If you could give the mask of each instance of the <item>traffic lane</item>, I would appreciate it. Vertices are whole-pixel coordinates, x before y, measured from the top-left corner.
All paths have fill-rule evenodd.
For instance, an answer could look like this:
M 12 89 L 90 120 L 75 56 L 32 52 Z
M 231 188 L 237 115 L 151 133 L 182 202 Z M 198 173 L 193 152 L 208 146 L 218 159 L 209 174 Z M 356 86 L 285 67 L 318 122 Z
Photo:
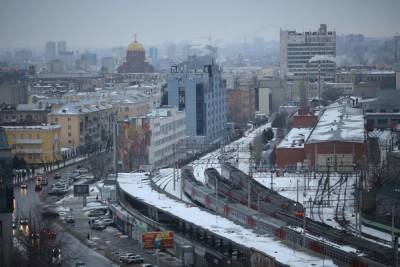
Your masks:
M 28 217 L 33 216 L 39 212 L 40 207 L 43 203 L 42 199 L 45 198 L 45 202 L 52 203 L 57 201 L 63 197 L 61 196 L 48 196 L 47 198 L 47 193 L 51 186 L 59 180 L 54 179 L 55 174 L 59 173 L 62 175 L 68 172 L 70 172 L 76 169 L 78 165 L 83 167 L 87 167 L 88 162 L 78 162 L 53 172 L 47 173 L 43 175 L 48 181 L 48 185 L 43 187 L 41 191 L 35 191 L 36 179 L 32 179 L 24 183 L 28 184 L 26 189 L 21 189 L 20 185 L 14 187 L 14 199 L 15 197 L 14 216 L 17 217 Z
M 61 233 L 62 231 L 62 235 L 63 243 L 67 246 L 64 249 L 66 264 L 68 266 L 75 266 L 75 263 L 80 261 L 85 263 L 87 267 L 110 267 L 119 266 L 114 263 L 102 255 L 98 253 L 92 249 L 86 246 L 82 243 L 76 238 L 68 232 L 62 230 L 61 226 L 56 226 Z

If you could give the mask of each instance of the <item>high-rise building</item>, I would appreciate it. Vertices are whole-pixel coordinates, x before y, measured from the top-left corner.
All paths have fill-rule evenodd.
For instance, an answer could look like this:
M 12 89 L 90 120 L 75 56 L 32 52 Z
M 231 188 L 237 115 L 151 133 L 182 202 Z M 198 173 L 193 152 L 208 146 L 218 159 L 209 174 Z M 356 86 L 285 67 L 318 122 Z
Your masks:
M 292 76 L 290 75 L 299 76 L 309 75 L 311 79 L 316 79 L 319 74 L 324 78 L 333 79 L 336 66 L 335 60 L 336 54 L 336 31 L 327 31 L 327 25 L 322 23 L 317 31 L 300 32 L 292 31 L 280 31 L 280 65 L 281 77 Z
M 186 125 L 188 140 L 188 144 L 202 144 L 205 149 L 206 145 L 215 144 L 225 141 L 226 111 L 226 101 L 225 97 L 226 85 L 225 80 L 222 79 L 222 72 L 221 67 L 216 64 L 214 59 L 211 55 L 206 55 L 201 57 L 193 56 L 188 58 L 188 60 L 177 65 L 172 66 L 168 79 L 168 105 L 175 106 L 180 110 L 186 110 Z
M 400 65 L 400 35 L 394 37 L 394 53 L 395 63 L 399 63 Z
M 66 41 L 58 41 L 57 44 L 57 53 L 60 54 L 61 54 L 67 51 L 67 48 Z
M 51 60 L 55 59 L 57 55 L 56 52 L 56 42 L 52 41 L 48 41 L 47 43 L 46 41 L 46 60 Z
M 85 52 L 87 53 L 81 54 L 81 60 L 85 61 L 88 64 L 92 66 L 97 65 L 97 54 L 95 53 Z
M 156 61 L 158 58 L 158 48 L 156 47 L 150 47 L 149 50 L 149 57 L 152 62 Z

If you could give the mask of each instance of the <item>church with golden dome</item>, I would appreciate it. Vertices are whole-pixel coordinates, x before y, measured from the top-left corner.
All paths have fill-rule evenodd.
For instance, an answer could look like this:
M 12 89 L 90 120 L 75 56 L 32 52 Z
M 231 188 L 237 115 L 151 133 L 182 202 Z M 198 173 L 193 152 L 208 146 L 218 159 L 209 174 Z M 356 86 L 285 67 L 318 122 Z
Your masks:
M 126 60 L 122 65 L 118 67 L 118 73 L 145 73 L 154 72 L 154 67 L 148 63 L 146 59 L 145 50 L 143 45 L 136 40 L 136 34 L 135 36 L 135 40 L 128 47 L 126 55 Z

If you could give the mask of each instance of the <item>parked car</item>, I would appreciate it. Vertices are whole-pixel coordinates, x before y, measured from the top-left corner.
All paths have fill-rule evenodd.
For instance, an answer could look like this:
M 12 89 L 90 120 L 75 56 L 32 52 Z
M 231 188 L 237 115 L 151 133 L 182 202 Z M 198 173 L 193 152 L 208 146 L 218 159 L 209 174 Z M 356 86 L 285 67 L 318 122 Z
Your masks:
M 74 217 L 70 215 L 71 216 L 67 216 L 65 220 L 67 223 L 75 223 L 75 221 Z
M 57 173 L 55 173 L 54 178 L 55 179 L 60 179 L 62 177 L 61 174 Z
M 152 264 L 146 263 L 142 264 L 141 263 L 140 267 L 157 267 L 157 266 Z
M 105 215 L 107 211 L 96 209 L 98 210 L 93 210 L 89 211 L 88 216 L 89 217 L 97 217 Z
M 139 255 L 135 255 L 133 256 L 123 257 L 125 258 L 121 259 L 122 262 L 130 264 L 141 263 L 145 262 L 144 261 L 144 258 Z
M 86 267 L 86 264 L 83 262 L 76 262 L 75 265 L 75 267 Z
M 20 186 L 21 189 L 27 189 L 27 184 L 26 183 L 22 183 Z
M 95 222 L 99 222 L 107 226 L 110 226 L 114 224 L 114 220 L 109 218 L 107 218 L 103 219 L 95 220 Z
M 61 265 L 62 263 L 61 250 L 58 248 L 54 248 L 52 251 L 52 263 L 57 265 Z
M 94 230 L 103 230 L 107 227 L 103 224 L 99 223 L 94 223 L 89 226 Z

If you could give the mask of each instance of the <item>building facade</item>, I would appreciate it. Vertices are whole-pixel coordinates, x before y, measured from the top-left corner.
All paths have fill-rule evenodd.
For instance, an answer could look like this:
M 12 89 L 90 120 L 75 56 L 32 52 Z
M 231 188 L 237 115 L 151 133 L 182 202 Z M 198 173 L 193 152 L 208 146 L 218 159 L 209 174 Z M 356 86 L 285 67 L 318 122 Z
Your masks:
M 375 128 L 383 129 L 394 128 L 398 127 L 400 124 L 400 91 L 392 89 L 385 89 L 383 90 L 378 90 L 377 98 L 367 101 L 363 103 L 367 123 L 367 127 L 370 131 Z
M 172 166 L 174 162 L 178 162 L 186 157 L 185 147 L 186 129 L 185 111 L 179 111 L 175 108 L 158 108 L 144 116 L 131 117 L 131 118 L 118 122 L 119 131 L 117 142 L 119 169 L 123 171 L 146 170 L 153 170 L 168 166 Z
M 207 55 L 202 57 L 189 57 L 187 61 L 171 67 L 171 71 L 167 80 L 168 84 L 167 88 L 168 92 L 168 105 L 177 107 L 180 110 L 185 110 L 186 114 L 186 128 L 189 144 L 199 144 L 208 145 L 220 143 L 225 141 L 226 113 L 226 85 L 221 75 L 222 71 L 211 56 Z
M 233 88 L 226 90 L 227 116 L 227 120 L 230 122 L 234 122 L 237 127 L 245 127 L 249 122 L 254 120 L 256 108 L 255 97 L 256 90 L 258 82 L 256 77 L 247 77 L 239 76 L 234 78 Z
M 316 79 L 320 72 L 321 77 L 333 79 L 335 72 L 336 64 L 334 60 L 336 56 L 336 31 L 328 31 L 326 24 L 321 24 L 318 31 L 299 32 L 293 31 L 280 31 L 280 69 L 282 78 L 290 75 L 299 76 L 310 75 L 310 79 Z
M 54 124 L 59 124 L 61 127 L 61 143 L 62 147 L 74 149 L 82 153 L 96 151 L 96 150 L 110 145 L 112 141 L 113 125 L 115 118 L 115 110 L 111 105 L 87 101 L 81 101 L 83 102 L 66 104 L 57 110 L 55 110 L 48 114 L 48 122 Z
M 4 126 L 6 133 L 8 142 L 14 155 L 21 157 L 29 164 L 53 163 L 61 160 L 61 127 L 58 125 L 38 125 L 36 126 Z
M 0 82 L 0 104 L 14 105 L 27 103 L 28 99 L 28 92 L 27 87 L 26 85 L 22 83 L 18 83 L 8 84 L 9 83 L 1 84 Z
M 9 105 L 0 105 L 0 125 L 33 125 L 42 124 L 47 122 L 47 114 L 51 111 L 51 107 L 38 102 L 37 104 L 20 104 L 11 106 Z

